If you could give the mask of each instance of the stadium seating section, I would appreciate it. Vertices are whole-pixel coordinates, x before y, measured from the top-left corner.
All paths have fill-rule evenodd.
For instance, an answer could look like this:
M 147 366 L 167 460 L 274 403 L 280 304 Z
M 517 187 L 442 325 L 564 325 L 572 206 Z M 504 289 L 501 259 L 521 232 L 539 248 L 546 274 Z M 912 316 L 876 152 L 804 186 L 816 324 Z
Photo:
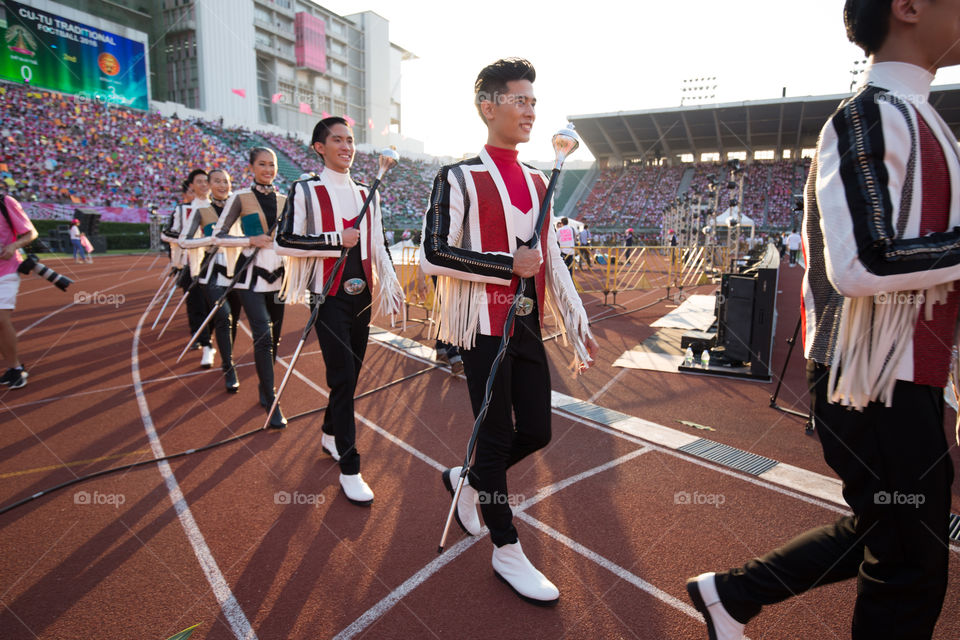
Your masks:
M 246 159 L 247 149 L 266 143 L 278 152 L 283 170 L 277 184 L 283 189 L 301 173 L 318 170 L 320 164 L 312 151 L 298 139 L 264 132 L 225 128 L 215 122 L 186 120 L 123 108 L 23 86 L 7 84 L 0 86 L 0 177 L 7 190 L 28 201 L 122 207 L 168 207 L 176 200 L 179 181 L 194 167 L 223 167 L 231 173 L 236 188 L 250 182 Z M 724 165 L 705 163 L 679 166 L 630 164 L 626 167 L 600 171 L 591 189 L 582 198 L 573 216 L 592 225 L 596 236 L 634 226 L 639 241 L 655 241 L 664 210 L 675 201 L 686 171 L 692 167 L 687 194 L 706 193 L 708 174 L 727 176 Z M 744 172 L 744 212 L 766 229 L 784 229 L 793 221 L 793 194 L 802 191 L 810 160 L 749 163 Z M 439 164 L 405 160 L 390 175 L 388 187 L 381 194 L 386 227 L 398 230 L 418 229 Z M 368 183 L 376 175 L 377 159 L 371 154 L 357 153 L 353 174 Z

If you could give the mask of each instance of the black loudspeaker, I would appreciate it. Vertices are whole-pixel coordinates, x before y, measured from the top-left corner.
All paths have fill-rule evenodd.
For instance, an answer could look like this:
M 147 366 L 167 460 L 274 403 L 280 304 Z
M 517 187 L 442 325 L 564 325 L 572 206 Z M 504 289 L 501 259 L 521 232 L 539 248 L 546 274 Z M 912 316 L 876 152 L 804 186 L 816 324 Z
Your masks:
M 717 315 L 718 321 L 717 344 L 722 347 L 727 360 L 750 362 L 750 377 L 769 379 L 776 318 L 776 300 L 778 277 L 778 269 L 760 269 L 750 275 L 723 274 L 720 293 L 717 298 Z
M 724 347 L 726 355 L 729 359 L 747 362 L 751 360 L 751 338 L 753 318 L 755 279 L 749 276 L 728 275 L 726 291 L 724 296 L 722 313 L 719 317 L 721 331 L 718 331 L 718 344 Z
M 76 208 L 74 216 L 79 222 L 79 230 L 89 238 L 91 238 L 99 235 L 99 230 L 100 214 L 90 209 Z

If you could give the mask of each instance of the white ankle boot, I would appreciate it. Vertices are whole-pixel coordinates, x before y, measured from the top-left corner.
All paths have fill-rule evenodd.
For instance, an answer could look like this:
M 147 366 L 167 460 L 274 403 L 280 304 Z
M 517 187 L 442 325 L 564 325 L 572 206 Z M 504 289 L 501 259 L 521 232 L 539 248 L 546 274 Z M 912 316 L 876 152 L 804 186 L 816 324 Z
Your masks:
M 702 574 L 687 581 L 687 591 L 695 607 L 704 617 L 707 627 L 709 640 L 742 640 L 745 625 L 739 622 L 730 615 L 721 602 L 716 588 L 715 573 L 710 572 Z
M 559 592 L 556 586 L 531 564 L 524 554 L 519 542 L 495 548 L 493 552 L 492 563 L 495 574 L 506 583 L 523 599 L 533 604 L 548 606 L 556 604 L 559 598 Z
M 345 495 L 350 502 L 362 506 L 369 506 L 373 501 L 375 495 L 359 473 L 354 475 L 348 475 L 340 474 L 339 478 L 341 487 Z
M 322 433 L 321 440 L 322 450 L 332 457 L 336 461 L 340 461 L 340 456 L 336 447 L 335 436 Z
M 472 536 L 481 535 L 482 529 L 478 512 L 478 495 L 477 490 L 470 486 L 468 477 L 464 482 L 454 514 L 458 525 L 467 533 Z M 443 472 L 442 477 L 445 487 L 452 497 L 455 492 L 456 484 L 459 480 L 462 467 L 454 467 Z

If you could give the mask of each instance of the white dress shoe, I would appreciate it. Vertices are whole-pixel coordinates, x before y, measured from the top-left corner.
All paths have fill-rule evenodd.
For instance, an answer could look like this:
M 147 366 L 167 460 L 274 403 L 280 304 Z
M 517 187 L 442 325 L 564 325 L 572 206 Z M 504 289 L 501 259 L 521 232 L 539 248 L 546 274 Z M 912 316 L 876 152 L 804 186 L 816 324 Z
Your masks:
M 340 474 L 339 478 L 341 487 L 345 495 L 350 502 L 360 506 L 368 506 L 373 503 L 374 495 L 370 487 L 362 478 L 360 474 L 350 475 Z
M 336 461 L 340 461 L 340 456 L 336 447 L 335 436 L 322 433 L 321 440 L 322 450 L 329 455 Z
M 516 594 L 526 601 L 541 606 L 551 606 L 557 603 L 559 596 L 559 589 L 531 564 L 522 551 L 520 542 L 499 547 L 495 547 L 493 552 L 492 563 L 495 574 L 510 586 Z
M 214 363 L 214 355 L 216 354 L 216 350 L 209 346 L 204 346 L 201 359 L 201 367 L 205 369 L 211 368 Z
M 716 588 L 715 573 L 709 572 L 688 580 L 686 586 L 689 595 L 695 607 L 703 616 L 707 625 L 709 640 L 742 640 L 745 625 L 739 622 L 730 615 L 721 602 Z
M 478 513 L 478 495 L 477 490 L 470 486 L 469 477 L 465 479 L 458 501 L 457 507 L 454 511 L 454 518 L 463 531 L 472 536 L 481 535 L 482 529 Z M 445 470 L 442 474 L 443 484 L 452 497 L 455 492 L 455 486 L 459 479 L 462 467 L 456 467 Z

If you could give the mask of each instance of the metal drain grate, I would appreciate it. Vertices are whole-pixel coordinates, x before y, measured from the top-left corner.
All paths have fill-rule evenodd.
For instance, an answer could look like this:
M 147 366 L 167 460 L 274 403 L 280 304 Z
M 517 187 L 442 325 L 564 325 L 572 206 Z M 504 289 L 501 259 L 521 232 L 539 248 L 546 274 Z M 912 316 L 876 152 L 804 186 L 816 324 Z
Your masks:
M 574 402 L 574 403 L 557 407 L 559 409 L 607 426 L 631 418 L 629 415 L 586 402 Z
M 951 514 L 949 526 L 949 539 L 960 543 L 960 515 L 955 514 Z
M 677 450 L 757 476 L 771 469 L 779 463 L 774 460 L 706 439 L 700 439 L 682 447 Z

